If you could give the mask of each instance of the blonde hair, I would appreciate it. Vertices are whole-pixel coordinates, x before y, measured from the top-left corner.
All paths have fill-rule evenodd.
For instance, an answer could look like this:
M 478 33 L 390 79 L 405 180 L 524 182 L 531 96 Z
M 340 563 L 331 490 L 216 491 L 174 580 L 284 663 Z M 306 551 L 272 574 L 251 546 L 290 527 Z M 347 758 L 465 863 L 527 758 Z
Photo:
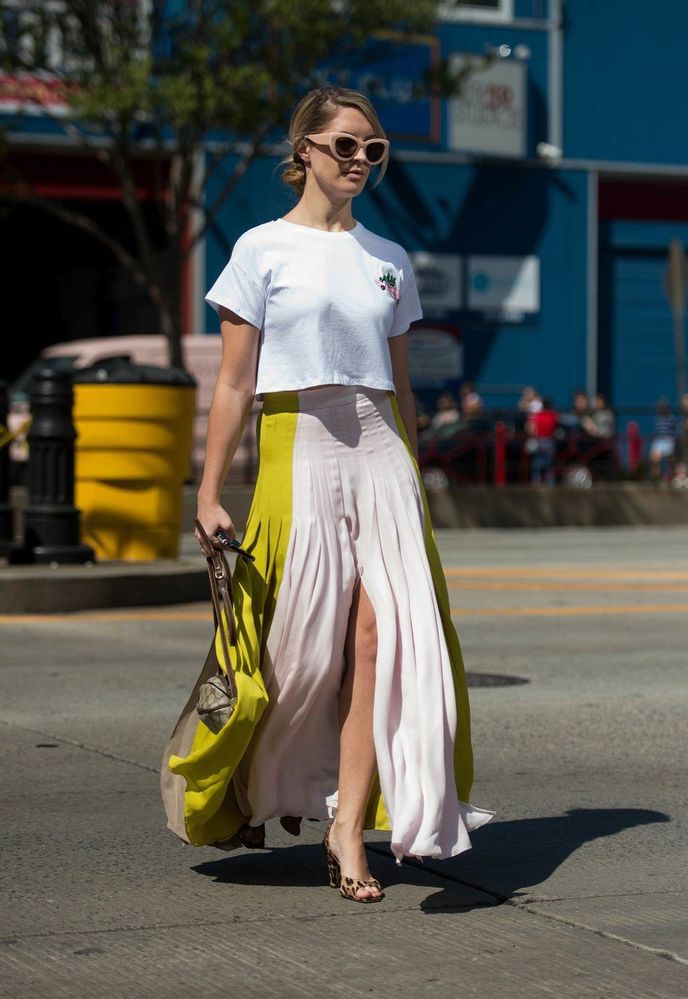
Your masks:
M 288 131 L 288 141 L 292 148 L 292 153 L 279 163 L 286 168 L 282 171 L 282 180 L 300 197 L 305 189 L 306 169 L 298 151 L 307 135 L 324 130 L 340 108 L 349 107 L 358 109 L 369 121 L 376 137 L 387 138 L 371 101 L 363 93 L 352 89 L 331 86 L 312 89 L 299 101 L 292 115 Z M 377 186 L 385 175 L 388 163 L 388 152 L 380 165 L 380 172 L 373 187 Z

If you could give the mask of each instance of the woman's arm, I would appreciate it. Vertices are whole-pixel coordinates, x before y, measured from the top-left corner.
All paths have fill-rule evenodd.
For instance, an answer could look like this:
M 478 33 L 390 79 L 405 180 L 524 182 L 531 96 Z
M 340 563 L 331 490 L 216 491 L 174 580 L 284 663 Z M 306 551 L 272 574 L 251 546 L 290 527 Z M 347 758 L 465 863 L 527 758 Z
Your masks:
M 213 535 L 222 527 L 232 539 L 237 535 L 230 516 L 221 506 L 220 494 L 249 415 L 254 400 L 259 341 L 259 330 L 229 310 L 221 307 L 222 358 L 208 417 L 207 443 L 203 475 L 198 493 L 197 517 L 208 534 Z
M 396 395 L 400 413 L 416 460 L 418 460 L 417 430 L 415 400 L 410 384 L 408 366 L 408 334 L 404 333 L 388 339 Z

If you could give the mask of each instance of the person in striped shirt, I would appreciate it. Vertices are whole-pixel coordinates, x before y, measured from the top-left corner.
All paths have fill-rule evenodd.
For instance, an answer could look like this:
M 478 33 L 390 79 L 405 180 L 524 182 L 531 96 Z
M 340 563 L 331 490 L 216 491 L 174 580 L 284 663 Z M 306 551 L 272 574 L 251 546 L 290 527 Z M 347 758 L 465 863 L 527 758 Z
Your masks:
M 658 400 L 656 405 L 655 428 L 655 435 L 651 443 L 649 456 L 651 465 L 650 473 L 653 480 L 659 480 L 666 468 L 667 464 L 671 464 L 675 453 L 678 429 L 676 417 L 671 411 L 667 399 L 663 397 Z

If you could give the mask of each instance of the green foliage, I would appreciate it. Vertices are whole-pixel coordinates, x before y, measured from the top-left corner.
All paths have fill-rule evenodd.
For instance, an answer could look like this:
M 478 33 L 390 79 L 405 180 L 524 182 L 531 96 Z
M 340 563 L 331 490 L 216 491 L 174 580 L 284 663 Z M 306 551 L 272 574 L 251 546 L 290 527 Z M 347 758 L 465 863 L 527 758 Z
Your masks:
M 63 82 L 72 119 L 104 133 L 116 129 L 120 136 L 138 137 L 144 123 L 165 137 L 197 142 L 210 130 L 230 130 L 238 134 L 251 133 L 259 121 L 280 121 L 293 104 L 295 94 L 322 80 L 317 68 L 326 62 L 333 72 L 352 66 L 375 32 L 391 30 L 400 34 L 426 33 L 433 29 L 437 6 L 435 0 L 228 0 L 155 0 L 128 4 L 119 0 L 64 0 L 51 4 L 28 1 L 19 12 L 4 8 L 0 14 L 2 37 L 1 59 L 4 70 L 52 73 Z
M 94 223 L 14 185 L 22 196 L 104 243 L 145 289 L 158 309 L 162 328 L 170 337 L 171 355 L 180 362 L 179 284 L 184 257 L 205 232 L 272 128 L 285 125 L 298 97 L 313 86 L 331 82 L 346 84 L 346 77 L 376 46 L 375 56 L 389 47 L 391 40 L 433 31 L 438 0 L 25 0 L 18 8 L 0 7 L 0 64 L 5 72 L 38 76 L 58 83 L 67 106 L 67 115 L 57 114 L 49 103 L 41 105 L 80 147 L 96 155 L 118 178 L 138 247 L 134 257 Z M 195 164 L 210 135 L 222 141 L 205 163 L 208 174 L 223 164 L 234 140 L 244 140 L 244 147 L 213 205 L 208 206 L 195 186 Z M 168 242 L 163 254 L 155 253 L 136 191 L 137 160 L 143 155 L 158 161 L 153 198 Z M 442 62 L 414 92 L 414 96 L 455 92 L 457 85 Z M 191 212 L 197 228 L 189 237 Z

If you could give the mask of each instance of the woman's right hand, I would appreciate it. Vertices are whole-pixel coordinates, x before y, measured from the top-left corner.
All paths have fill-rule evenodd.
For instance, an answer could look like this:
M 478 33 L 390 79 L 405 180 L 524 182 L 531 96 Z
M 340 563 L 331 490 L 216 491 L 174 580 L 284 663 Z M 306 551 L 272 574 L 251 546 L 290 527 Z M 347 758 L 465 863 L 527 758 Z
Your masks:
M 211 503 L 204 502 L 199 499 L 196 516 L 203 528 L 211 539 L 216 538 L 218 530 L 224 530 L 230 539 L 235 539 L 237 535 L 231 517 L 219 502 Z M 200 544 L 201 538 L 197 529 L 193 531 Z

